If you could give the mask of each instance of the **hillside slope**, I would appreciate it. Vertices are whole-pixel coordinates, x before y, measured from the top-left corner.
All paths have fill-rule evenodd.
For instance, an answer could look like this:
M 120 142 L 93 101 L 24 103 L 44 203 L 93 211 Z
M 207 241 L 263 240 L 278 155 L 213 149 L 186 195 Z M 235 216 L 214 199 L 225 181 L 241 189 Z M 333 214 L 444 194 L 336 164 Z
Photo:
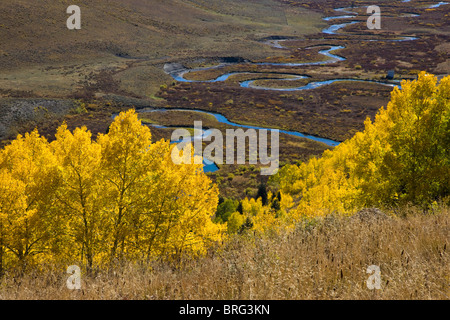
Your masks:
M 66 9 L 73 2 L 45 0 L 37 2 L 30 0 L 6 0 L 0 2 L 0 70 L 3 76 L 0 82 L 0 89 L 30 90 L 47 95 L 61 91 L 72 91 L 65 82 L 75 83 L 80 80 L 73 72 L 87 74 L 98 69 L 111 68 L 123 65 L 124 58 L 141 58 L 157 63 L 173 58 L 224 55 L 264 56 L 264 52 L 254 49 L 259 44 L 254 41 L 273 34 L 295 34 L 316 32 L 322 25 L 319 13 L 312 14 L 303 9 L 292 9 L 273 0 L 255 1 L 245 1 L 131 0 L 126 1 L 112 0 L 87 1 L 83 0 L 77 2 L 81 9 L 82 29 L 75 31 L 68 30 L 66 26 Z M 52 87 L 44 89 L 41 81 L 52 82 Z M 58 70 L 62 65 L 66 68 L 65 72 Z M 267 50 L 266 46 L 260 45 L 261 50 Z M 54 73 L 49 74 L 49 65 Z M 71 69 L 75 63 L 78 69 Z
M 290 13 L 274 1 L 268 0 L 262 2 L 242 1 L 227 1 L 225 6 L 224 1 L 190 1 L 170 0 L 164 1 L 152 0 L 148 1 L 138 0 L 120 1 L 116 0 L 78 1 L 82 14 L 82 29 L 78 31 L 69 31 L 66 27 L 66 8 L 73 2 L 67 1 L 38 1 L 24 0 L 14 1 L 9 0 L 0 2 L 0 37 L 2 44 L 2 55 L 1 66 L 18 66 L 24 63 L 67 61 L 69 57 L 73 58 L 94 53 L 138 56 L 161 57 L 166 54 L 174 54 L 181 50 L 199 50 L 220 47 L 221 41 L 234 42 L 229 36 L 258 36 L 269 29 L 288 32 L 296 27 L 289 18 Z M 211 45 L 211 40 L 217 40 L 218 44 Z

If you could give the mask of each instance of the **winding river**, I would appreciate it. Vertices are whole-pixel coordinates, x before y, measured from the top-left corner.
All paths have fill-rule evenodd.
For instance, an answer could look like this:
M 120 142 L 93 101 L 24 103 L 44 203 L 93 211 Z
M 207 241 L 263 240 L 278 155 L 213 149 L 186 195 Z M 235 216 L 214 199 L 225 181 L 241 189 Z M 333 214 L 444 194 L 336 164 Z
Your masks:
M 278 88 L 254 85 L 257 80 L 270 80 L 291 81 L 305 78 L 305 76 L 286 74 L 287 78 L 282 78 L 276 77 L 272 78 L 268 77 L 252 79 L 240 82 L 240 86 L 246 88 L 282 91 L 297 91 L 313 89 L 336 82 L 348 81 L 361 82 L 370 82 L 393 87 L 398 85 L 392 83 L 392 81 L 388 82 L 356 79 L 352 78 L 348 79 L 333 79 L 311 83 L 305 86 L 294 88 Z M 177 82 L 200 83 L 206 83 L 223 82 L 235 75 L 250 75 L 252 74 L 259 75 L 262 73 L 250 72 L 232 72 L 223 74 L 215 79 L 207 80 L 190 80 L 185 78 L 186 74 L 193 72 L 222 68 L 232 63 L 223 63 L 215 66 L 203 68 L 188 69 L 178 64 L 168 64 L 164 67 L 165 71 L 173 77 Z M 255 63 L 251 63 L 252 65 L 265 66 L 293 67 L 331 64 L 347 60 L 343 57 L 332 53 L 333 52 L 345 48 L 345 46 L 329 46 L 328 49 L 319 50 L 319 54 L 329 58 L 323 61 L 311 62 L 287 63 L 273 63 L 269 62 Z M 350 6 L 334 9 L 337 12 L 344 13 L 345 15 L 326 17 L 322 19 L 325 21 L 348 19 L 357 17 L 358 13 L 350 11 Z M 349 25 L 360 23 L 362 21 L 352 21 L 343 23 L 334 24 L 322 30 L 322 33 L 330 35 L 336 35 L 339 30 Z M 280 43 L 290 39 L 280 39 L 278 40 L 266 41 L 265 43 L 279 49 L 287 49 Z M 387 39 L 382 41 L 390 41 L 395 42 L 416 40 L 419 38 L 410 36 L 404 36 L 397 39 Z M 428 8 L 432 8 L 447 4 L 446 2 L 441 2 Z M 376 39 L 363 39 L 360 41 L 381 41 Z
M 147 109 L 145 108 L 136 110 L 136 112 L 141 113 L 166 112 L 195 112 L 203 114 L 212 116 L 220 123 L 226 124 L 235 127 L 250 129 L 261 130 L 272 130 L 273 128 L 255 126 L 238 124 L 231 121 L 227 119 L 224 115 L 217 113 L 200 110 L 184 109 Z M 298 132 L 294 131 L 282 130 L 280 128 L 279 132 L 285 134 L 308 139 L 323 143 L 329 146 L 334 147 L 340 144 L 338 142 L 328 139 L 305 134 Z M 212 130 L 203 130 L 200 135 L 194 136 L 189 139 L 187 139 L 176 141 L 171 141 L 171 143 L 178 143 L 192 141 L 199 139 L 204 139 L 208 137 L 212 134 Z M 204 172 L 214 172 L 220 170 L 215 163 L 205 158 L 203 162 L 204 166 Z M 166 126 L 154 124 L 150 124 L 149 126 L 157 128 L 164 129 L 171 128 Z M 114 118 L 119 114 L 114 114 L 113 117 Z
M 307 78 L 307 76 L 295 74 L 281 73 L 283 74 L 273 73 L 274 77 L 257 78 L 239 82 L 241 87 L 264 90 L 285 91 L 297 91 L 314 89 L 337 82 L 349 81 L 358 82 L 368 82 L 388 86 L 401 88 L 399 84 L 388 82 L 370 80 L 352 79 L 346 79 L 342 78 L 311 82 L 304 86 L 291 88 L 279 88 L 260 86 L 254 83 L 259 80 L 271 80 L 292 81 Z M 185 78 L 185 75 L 191 72 L 201 71 L 221 68 L 237 63 L 223 63 L 215 66 L 203 68 L 188 69 L 180 64 L 166 64 L 163 69 L 177 81 L 193 83 L 193 82 L 206 83 L 222 82 L 236 75 L 260 75 L 263 73 L 251 72 L 234 72 L 226 73 L 214 79 L 208 80 L 190 80 Z M 346 47 L 338 46 L 322 45 L 329 48 L 318 52 L 329 59 L 316 62 L 286 63 L 251 63 L 252 65 L 290 67 L 318 65 L 325 65 L 347 60 L 345 58 L 332 53 Z M 140 109 L 139 113 L 152 112 L 187 111 L 200 113 L 213 116 L 220 123 L 242 128 L 261 130 L 262 129 L 274 129 L 255 126 L 243 125 L 229 121 L 226 117 L 218 113 L 209 112 L 202 110 L 192 109 Z M 332 147 L 339 145 L 339 142 L 293 131 L 280 130 L 280 132 L 285 134 L 304 138 L 323 143 Z M 357 17 L 358 13 L 350 11 L 355 8 L 345 7 L 335 9 L 335 11 L 344 15 L 332 16 L 322 19 L 326 21 L 348 19 L 352 19 Z M 349 22 L 341 23 L 331 25 L 322 31 L 323 34 L 333 35 L 346 26 L 363 22 L 353 20 Z M 204 159 L 204 172 L 217 172 L 218 168 L 213 162 Z M 279 49 L 287 49 L 280 43 L 289 39 L 276 40 L 266 41 L 265 43 Z M 398 39 L 382 40 L 385 41 L 412 41 L 419 38 L 409 36 L 404 36 Z M 449 3 L 445 2 L 440 2 L 425 8 L 427 9 L 436 8 Z M 200 136 L 191 138 L 194 139 L 203 138 L 210 134 L 210 130 L 205 130 Z M 363 41 L 381 41 L 375 39 Z M 401 2 L 409 2 L 409 0 L 404 0 Z M 163 126 L 156 126 L 162 128 L 166 128 Z M 420 16 L 414 13 L 413 16 Z M 177 143 L 177 141 L 172 141 L 172 143 Z M 281 75 L 286 78 L 280 78 Z

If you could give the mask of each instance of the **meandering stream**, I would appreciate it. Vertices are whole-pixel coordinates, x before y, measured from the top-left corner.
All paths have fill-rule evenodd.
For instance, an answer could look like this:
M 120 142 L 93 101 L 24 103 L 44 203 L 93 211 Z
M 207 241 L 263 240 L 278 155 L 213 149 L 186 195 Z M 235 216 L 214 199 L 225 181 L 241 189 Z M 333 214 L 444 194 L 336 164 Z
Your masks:
M 353 78 L 345 79 L 344 78 L 325 80 L 326 81 L 313 82 L 305 86 L 293 88 L 279 88 L 254 85 L 257 80 L 268 80 L 291 81 L 305 78 L 305 76 L 286 74 L 287 78 L 279 78 L 280 74 L 276 74 L 278 77 L 268 77 L 252 79 L 240 82 L 240 86 L 246 88 L 282 91 L 297 91 L 313 89 L 336 82 L 348 81 L 361 82 L 372 82 L 380 85 L 393 86 L 400 86 L 389 82 L 357 79 Z M 215 79 L 207 80 L 194 80 L 186 79 L 185 75 L 189 73 L 222 68 L 232 63 L 223 63 L 212 67 L 188 69 L 178 64 L 175 68 L 173 63 L 165 66 L 166 72 L 172 76 L 177 82 L 200 83 L 206 83 L 223 82 L 235 75 L 250 75 L 252 74 L 259 75 L 262 73 L 250 72 L 232 72 L 223 74 Z M 345 46 L 331 46 L 318 52 L 329 59 L 321 61 L 313 62 L 283 63 L 274 63 L 268 62 L 258 63 L 252 62 L 251 65 L 266 66 L 293 67 L 332 64 L 337 62 L 347 60 L 343 57 L 332 53 L 333 52 L 345 48 Z M 356 18 L 359 13 L 350 11 L 351 7 L 341 7 L 334 10 L 346 14 L 344 15 L 326 17 L 322 19 L 325 21 L 338 20 Z M 352 21 L 343 23 L 334 24 L 322 30 L 322 34 L 335 35 L 341 29 L 351 24 L 361 23 L 361 21 Z M 267 41 L 265 43 L 275 48 L 282 49 L 287 49 L 280 43 L 290 39 L 281 39 L 277 40 Z M 404 36 L 397 39 L 387 39 L 382 41 L 389 41 L 396 42 L 417 40 L 417 37 L 408 36 Z M 446 4 L 445 2 L 441 2 L 428 8 L 434 8 Z M 361 41 L 381 41 L 376 39 L 364 39 Z
M 203 111 L 205 110 L 179 109 L 167 109 L 163 108 L 159 109 L 147 109 L 145 108 L 136 110 L 136 112 L 141 113 L 168 112 L 196 112 L 205 115 L 213 116 L 219 123 L 230 125 L 230 126 L 248 129 L 263 130 L 273 130 L 274 128 L 238 124 L 227 119 L 224 115 L 218 113 Z M 320 142 L 332 147 L 339 145 L 339 142 L 328 139 L 305 134 L 298 132 L 279 129 L 279 132 L 285 134 L 308 139 L 313 141 Z M 212 134 L 212 130 L 204 130 L 198 135 L 190 138 L 177 141 L 171 141 L 171 143 L 178 143 L 190 141 L 193 141 L 197 139 L 204 139 L 208 137 Z M 216 164 L 211 161 L 204 159 L 204 172 L 214 172 L 219 169 Z M 170 128 L 170 127 L 154 124 L 150 124 L 149 126 L 162 129 Z M 113 114 L 113 119 L 119 115 L 117 114 Z
M 241 87 L 264 90 L 289 91 L 297 91 L 315 89 L 332 83 L 345 81 L 362 82 L 369 82 L 392 87 L 400 87 L 400 85 L 390 82 L 356 79 L 351 78 L 349 79 L 342 78 L 311 82 L 304 86 L 291 88 L 279 88 L 256 85 L 255 82 L 259 80 L 269 80 L 292 81 L 307 78 L 306 76 L 286 73 L 279 74 L 273 73 L 275 77 L 256 78 L 239 82 Z M 214 79 L 208 80 L 190 80 L 185 78 L 185 75 L 191 72 L 201 71 L 215 69 L 220 69 L 233 63 L 223 63 L 218 65 L 204 68 L 188 69 L 180 64 L 166 64 L 164 68 L 166 72 L 172 76 L 176 81 L 194 83 L 192 82 L 207 83 L 222 82 L 236 75 L 260 75 L 263 73 L 251 72 L 234 72 L 226 73 Z M 346 48 L 343 46 L 335 46 L 323 45 L 329 47 L 318 52 L 329 59 L 321 61 L 313 62 L 287 63 L 250 63 L 253 65 L 268 66 L 293 67 L 301 66 L 322 65 L 330 64 L 345 60 L 347 59 L 331 52 Z M 229 121 L 226 117 L 218 113 L 209 112 L 195 109 L 191 110 L 181 109 L 141 109 L 140 113 L 151 112 L 188 111 L 214 116 L 218 122 L 232 126 L 243 128 L 260 130 L 261 129 L 274 129 L 272 128 L 243 125 Z M 280 132 L 285 134 L 304 138 L 323 143 L 333 147 L 339 145 L 339 142 L 293 131 L 280 130 Z M 325 21 L 348 19 L 352 19 L 357 17 L 358 13 L 350 11 L 355 8 L 344 7 L 335 9 L 336 12 L 344 13 L 344 15 L 325 17 Z M 330 35 L 335 34 L 346 26 L 363 22 L 353 20 L 349 22 L 334 24 L 322 30 L 322 33 Z M 204 164 L 204 172 L 210 172 L 218 171 L 218 167 L 212 162 L 205 159 Z M 280 39 L 278 40 L 266 41 L 266 44 L 279 49 L 287 49 L 280 43 L 290 39 Z M 398 39 L 382 40 L 383 41 L 412 41 L 419 38 L 409 36 L 404 36 Z M 197 137 L 192 137 L 192 139 L 203 138 L 212 133 L 207 130 Z M 426 8 L 436 8 L 449 3 L 446 2 L 440 2 Z M 377 38 L 363 41 L 380 41 Z M 403 0 L 403 2 L 409 2 L 409 0 Z M 280 76 L 285 76 L 285 78 L 280 78 Z

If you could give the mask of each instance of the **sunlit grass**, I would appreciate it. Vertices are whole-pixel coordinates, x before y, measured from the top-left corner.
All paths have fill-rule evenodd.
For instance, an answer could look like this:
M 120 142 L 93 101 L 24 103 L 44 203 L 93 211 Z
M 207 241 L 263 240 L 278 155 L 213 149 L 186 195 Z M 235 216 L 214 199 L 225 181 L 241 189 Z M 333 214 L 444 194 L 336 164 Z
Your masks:
M 0 299 L 247 299 L 449 299 L 449 247 L 450 217 L 448 208 L 441 208 L 432 213 L 425 214 L 414 208 L 405 208 L 399 212 L 406 217 L 389 216 L 385 218 L 368 215 L 351 218 L 330 217 L 323 219 L 303 221 L 295 231 L 261 238 L 251 235 L 237 236 L 220 249 L 211 251 L 206 258 L 182 261 L 182 268 L 169 263 L 133 264 L 125 263 L 114 266 L 109 270 L 82 276 L 82 291 L 76 292 L 66 289 L 67 275 L 63 269 L 52 266 L 45 272 L 30 271 L 23 275 L 6 274 L 0 282 Z M 366 283 L 369 276 L 366 272 L 369 265 L 377 265 L 381 268 L 382 290 L 368 290 Z

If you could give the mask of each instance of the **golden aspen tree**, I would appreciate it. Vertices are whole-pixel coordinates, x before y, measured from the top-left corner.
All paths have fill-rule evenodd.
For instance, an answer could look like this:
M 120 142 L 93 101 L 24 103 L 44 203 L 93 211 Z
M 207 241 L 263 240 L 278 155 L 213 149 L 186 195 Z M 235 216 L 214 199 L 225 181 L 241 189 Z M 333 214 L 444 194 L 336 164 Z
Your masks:
M 334 149 L 326 151 L 320 159 L 314 158 L 297 166 L 285 166 L 272 180 L 279 185 L 282 191 L 297 198 L 298 206 L 289 214 L 296 219 L 306 216 L 324 215 L 332 212 L 351 213 L 363 207 L 372 206 L 389 206 L 410 203 L 427 206 L 433 202 L 450 194 L 450 147 L 450 77 L 443 78 L 439 85 L 436 78 L 432 75 L 422 72 L 416 81 L 403 81 L 401 90 L 395 88 L 391 95 L 391 100 L 386 108 L 380 108 L 373 122 L 368 118 L 365 123 L 365 130 L 357 134 Z
M 30 213 L 26 211 L 27 203 L 25 193 L 25 184 L 22 182 L 13 178 L 11 174 L 4 167 L 0 171 L 0 236 L 0 276 L 8 265 L 9 266 L 11 258 L 11 254 L 8 254 L 8 250 L 12 250 L 9 252 L 14 252 L 14 241 L 15 229 L 21 224 L 16 220 L 25 218 L 30 216 Z
M 212 217 L 217 207 L 218 197 L 218 189 L 204 173 L 201 164 L 179 165 L 172 163 L 172 149 L 176 148 L 167 141 L 159 141 L 149 148 L 150 161 L 146 175 L 147 179 L 143 181 L 137 213 L 133 222 L 132 232 L 125 246 L 132 249 L 140 257 L 144 257 L 148 260 L 155 257 L 166 257 L 179 258 L 186 253 L 197 255 L 205 253 L 206 248 L 215 242 L 220 240 L 225 227 L 213 223 Z
M 58 221 L 52 217 L 54 201 L 53 194 L 59 182 L 59 178 L 56 160 L 50 151 L 49 145 L 46 139 L 40 136 L 38 132 L 34 131 L 24 136 L 19 135 L 15 140 L 2 151 L 0 156 L 1 188 L 1 216 L 2 242 L 3 248 L 12 253 L 20 266 L 24 266 L 29 263 L 43 261 L 49 253 L 48 241 L 57 229 L 54 228 Z
M 120 114 L 111 125 L 109 133 L 98 138 L 102 154 L 101 168 L 106 185 L 104 194 L 106 198 L 108 214 L 112 222 L 112 231 L 109 244 L 111 259 L 122 257 L 143 258 L 149 259 L 158 256 L 180 256 L 185 253 L 202 254 L 212 242 L 220 240 L 224 229 L 212 222 L 212 217 L 217 207 L 218 197 L 218 190 L 204 173 L 201 164 L 177 165 L 172 162 L 172 149 L 176 148 L 167 141 L 162 141 L 152 144 L 150 130 L 139 121 L 136 113 L 132 110 Z
M 134 110 L 119 114 L 111 125 L 109 133 L 98 137 L 97 141 L 93 141 L 91 133 L 84 127 L 70 132 L 65 124 L 58 128 L 55 141 L 50 144 L 35 131 L 24 136 L 20 136 L 0 152 L 0 273 L 8 266 L 25 265 L 31 262 L 53 261 L 66 263 L 83 262 L 90 268 L 99 267 L 117 259 L 127 259 L 131 260 L 161 258 L 181 259 L 183 255 L 202 255 L 214 243 L 222 240 L 226 225 L 218 225 L 211 221 L 218 205 L 218 189 L 206 175 L 201 164 L 177 165 L 172 160 L 172 150 L 177 147 L 168 141 L 151 142 L 150 128 L 142 125 Z
M 357 135 L 354 139 L 355 149 L 360 151 L 355 174 L 361 178 L 360 189 L 365 196 L 360 198 L 360 205 L 369 206 L 386 204 L 393 205 L 409 203 L 420 205 L 428 205 L 439 198 L 449 194 L 450 164 L 450 155 L 448 146 L 450 131 L 449 123 L 450 115 L 450 107 L 449 96 L 450 84 L 449 77 L 445 78 L 437 86 L 437 80 L 432 74 L 420 73 L 418 81 L 402 82 L 402 90 L 395 89 L 392 93 L 392 98 L 386 108 L 381 108 L 374 121 L 367 120 L 364 133 Z
M 149 149 L 151 145 L 151 134 L 149 128 L 141 124 L 134 110 L 130 110 L 119 114 L 111 125 L 108 134 L 98 136 L 98 142 L 101 147 L 101 168 L 105 182 L 105 193 L 108 209 L 108 214 L 111 220 L 110 257 L 111 260 L 118 258 L 119 248 L 121 248 L 121 254 L 125 254 L 125 244 L 130 233 L 130 229 L 136 217 L 138 207 L 141 194 L 140 188 L 147 178 L 146 174 L 150 165 L 149 160 Z
M 56 140 L 51 144 L 52 150 L 57 158 L 61 169 L 61 183 L 56 194 L 59 212 L 64 222 L 65 236 L 67 240 L 65 251 L 60 253 L 65 255 L 66 259 L 86 260 L 88 268 L 92 268 L 95 260 L 101 261 L 102 255 L 105 250 L 104 232 L 109 226 L 109 220 L 105 213 L 104 208 L 106 204 L 103 196 L 105 187 L 100 166 L 101 154 L 100 146 L 91 140 L 91 134 L 85 127 L 76 129 L 72 134 L 64 123 L 58 130 L 56 134 Z
M 242 214 L 241 213 L 236 211 L 231 214 L 227 223 L 227 232 L 230 234 L 234 234 L 238 232 L 240 227 L 245 223 L 246 217 Z
M 450 131 L 449 123 L 450 119 L 450 77 L 445 77 L 437 86 L 437 78 L 432 75 L 422 72 L 417 81 L 409 82 L 403 82 L 401 91 L 397 89 L 393 91 L 391 100 L 386 109 L 385 113 L 386 121 L 374 124 L 378 132 L 384 129 L 382 125 L 387 123 L 390 128 L 386 143 L 391 147 L 389 153 L 380 169 L 386 180 L 392 180 L 393 188 L 398 195 L 399 203 L 412 202 L 416 204 L 428 204 L 449 192 L 450 162 L 448 142 Z

